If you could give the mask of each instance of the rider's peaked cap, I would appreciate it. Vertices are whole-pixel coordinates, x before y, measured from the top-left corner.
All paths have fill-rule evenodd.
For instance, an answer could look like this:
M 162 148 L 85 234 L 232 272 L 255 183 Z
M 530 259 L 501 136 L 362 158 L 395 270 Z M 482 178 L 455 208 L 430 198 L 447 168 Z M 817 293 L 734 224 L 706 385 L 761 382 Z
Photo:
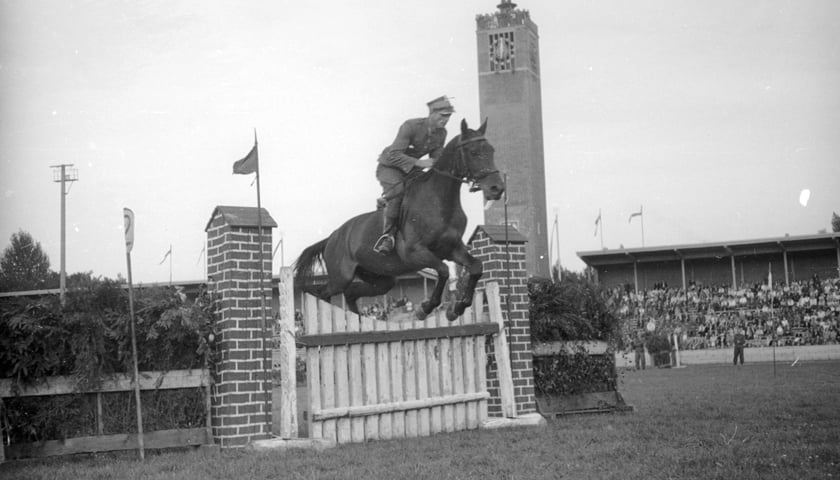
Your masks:
M 448 98 L 444 95 L 428 102 L 427 104 L 429 108 L 430 113 L 438 113 L 450 114 L 454 112 L 455 110 Z

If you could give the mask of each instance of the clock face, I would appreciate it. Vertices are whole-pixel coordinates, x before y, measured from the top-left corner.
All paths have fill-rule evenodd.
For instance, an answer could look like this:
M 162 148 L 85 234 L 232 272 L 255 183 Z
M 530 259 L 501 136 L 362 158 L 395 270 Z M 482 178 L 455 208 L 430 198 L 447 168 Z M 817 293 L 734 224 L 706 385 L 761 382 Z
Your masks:
M 508 43 L 506 38 L 501 37 L 496 40 L 496 48 L 494 48 L 496 55 L 496 60 L 503 60 L 507 57 L 510 52 L 510 48 L 507 43 Z
M 496 60 L 500 61 L 504 60 L 508 58 L 510 54 L 510 47 L 508 39 L 500 36 L 496 40 L 494 49 L 495 55 Z

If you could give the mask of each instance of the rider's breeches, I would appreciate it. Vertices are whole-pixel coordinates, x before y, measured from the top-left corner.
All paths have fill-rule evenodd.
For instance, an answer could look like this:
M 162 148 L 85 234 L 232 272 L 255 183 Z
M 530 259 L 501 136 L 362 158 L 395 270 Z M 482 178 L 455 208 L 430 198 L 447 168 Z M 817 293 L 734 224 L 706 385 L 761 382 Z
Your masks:
M 378 180 L 383 189 L 382 196 L 387 199 L 387 205 L 385 208 L 385 217 L 395 219 L 399 217 L 400 207 L 403 199 L 404 185 L 403 181 L 406 176 L 401 170 L 380 165 L 377 167 L 376 175 Z

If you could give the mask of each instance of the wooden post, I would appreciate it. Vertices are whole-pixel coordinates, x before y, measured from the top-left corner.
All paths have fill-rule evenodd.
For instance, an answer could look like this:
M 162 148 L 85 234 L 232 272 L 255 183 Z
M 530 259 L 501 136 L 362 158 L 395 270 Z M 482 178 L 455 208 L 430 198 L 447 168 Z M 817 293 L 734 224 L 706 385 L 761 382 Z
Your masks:
M 293 278 L 292 267 L 282 267 L 280 270 L 279 295 L 280 330 L 280 385 L 281 393 L 280 418 L 275 420 L 275 425 L 279 422 L 279 434 L 281 438 L 297 438 L 298 427 L 297 420 L 296 371 L 295 320 Z
M 494 336 L 495 356 L 497 366 L 502 412 L 503 416 L 509 418 L 514 418 L 516 415 L 516 409 L 513 383 L 507 338 L 505 334 L 505 329 L 504 320 L 499 299 L 499 285 L 495 282 L 489 282 L 486 287 L 489 306 L 490 319 L 499 325 L 500 330 L 498 334 Z

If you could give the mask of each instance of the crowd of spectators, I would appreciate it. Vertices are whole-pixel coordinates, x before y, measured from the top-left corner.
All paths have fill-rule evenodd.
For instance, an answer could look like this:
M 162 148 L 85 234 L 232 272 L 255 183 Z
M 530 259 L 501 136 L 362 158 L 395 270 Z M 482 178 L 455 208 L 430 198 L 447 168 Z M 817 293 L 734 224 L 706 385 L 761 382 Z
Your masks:
M 836 278 L 821 280 L 815 275 L 811 280 L 795 282 L 789 284 L 775 283 L 770 287 L 760 283 L 736 289 L 729 286 L 705 286 L 691 283 L 687 289 L 669 287 L 665 284 L 655 285 L 653 289 L 636 293 L 632 287 L 618 287 L 608 291 L 608 303 L 621 319 L 628 342 L 640 331 L 652 331 L 672 339 L 675 333 L 682 349 L 721 348 L 732 346 L 736 329 L 743 329 L 749 346 L 792 345 L 814 345 L 840 342 L 840 279 Z

